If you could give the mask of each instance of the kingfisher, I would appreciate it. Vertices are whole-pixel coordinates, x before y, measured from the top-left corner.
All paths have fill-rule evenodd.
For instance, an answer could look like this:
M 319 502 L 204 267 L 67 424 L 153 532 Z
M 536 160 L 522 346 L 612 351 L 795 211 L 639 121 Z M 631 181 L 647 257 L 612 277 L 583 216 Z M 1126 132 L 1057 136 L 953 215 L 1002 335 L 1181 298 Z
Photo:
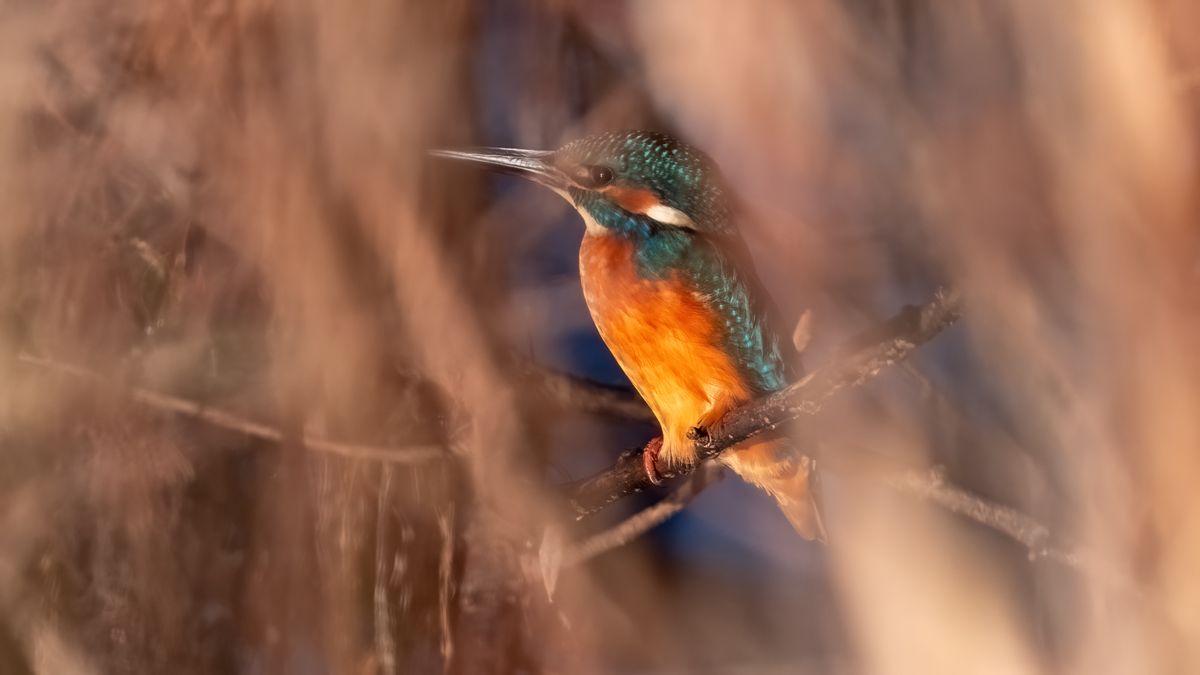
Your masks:
M 750 400 L 783 388 L 800 373 L 798 358 L 789 358 L 776 314 L 757 277 L 737 223 L 729 192 L 715 163 L 701 151 L 667 134 L 647 131 L 622 131 L 586 136 L 554 150 L 495 148 L 434 151 L 435 156 L 472 162 L 532 180 L 558 194 L 577 210 L 586 226 L 579 253 L 580 278 L 584 298 L 602 340 L 659 423 L 662 435 L 647 443 L 643 455 L 647 476 L 656 484 L 662 480 L 654 464 L 660 459 L 669 467 L 693 464 L 697 457 L 693 439 L 714 425 L 730 410 Z M 795 530 L 804 538 L 824 540 L 824 529 L 810 486 L 811 464 L 788 438 L 753 439 L 724 452 L 719 460 L 745 480 L 772 495 Z

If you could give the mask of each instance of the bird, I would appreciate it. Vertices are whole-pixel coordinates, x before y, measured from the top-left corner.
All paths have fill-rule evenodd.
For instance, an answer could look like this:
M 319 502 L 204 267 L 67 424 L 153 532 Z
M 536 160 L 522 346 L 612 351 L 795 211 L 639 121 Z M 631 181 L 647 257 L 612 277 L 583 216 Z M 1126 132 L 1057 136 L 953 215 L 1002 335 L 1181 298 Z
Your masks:
M 585 227 L 578 255 L 582 293 L 600 337 L 661 426 L 661 435 L 647 443 L 642 454 L 648 479 L 659 484 L 658 460 L 668 467 L 690 466 L 698 459 L 694 439 L 707 433 L 727 412 L 748 401 L 786 387 L 800 372 L 799 358 L 789 354 L 777 313 L 757 276 L 739 226 L 731 192 L 714 161 L 697 148 L 661 131 L 607 131 L 576 139 L 554 150 L 495 148 L 432 151 L 437 157 L 474 163 L 531 180 L 561 196 L 580 214 Z M 810 483 L 813 465 L 788 437 L 749 440 L 724 452 L 719 460 L 746 481 L 773 497 L 794 529 L 804 538 L 825 541 L 825 529 Z

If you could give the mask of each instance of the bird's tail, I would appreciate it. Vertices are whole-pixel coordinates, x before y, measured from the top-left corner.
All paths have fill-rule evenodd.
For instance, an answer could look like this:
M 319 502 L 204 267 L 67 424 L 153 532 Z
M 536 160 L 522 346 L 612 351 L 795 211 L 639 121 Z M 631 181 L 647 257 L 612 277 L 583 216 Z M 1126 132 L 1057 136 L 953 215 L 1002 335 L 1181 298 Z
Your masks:
M 799 535 L 808 540 L 827 541 L 827 535 L 821 515 L 811 487 L 812 464 L 807 458 L 795 456 L 778 441 L 760 443 L 726 453 L 722 461 L 748 482 L 761 488 L 774 498 L 785 516 Z

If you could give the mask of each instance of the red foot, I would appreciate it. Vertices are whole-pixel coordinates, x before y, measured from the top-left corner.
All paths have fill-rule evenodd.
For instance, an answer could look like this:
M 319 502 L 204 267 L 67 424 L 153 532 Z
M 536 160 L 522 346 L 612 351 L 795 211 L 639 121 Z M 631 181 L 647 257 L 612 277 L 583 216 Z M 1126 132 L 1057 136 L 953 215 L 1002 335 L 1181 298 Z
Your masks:
M 661 451 L 663 442 L 662 437 L 656 437 L 647 443 L 643 450 L 643 463 L 646 474 L 651 483 L 655 485 L 662 485 L 662 477 L 656 467 L 656 461 Z

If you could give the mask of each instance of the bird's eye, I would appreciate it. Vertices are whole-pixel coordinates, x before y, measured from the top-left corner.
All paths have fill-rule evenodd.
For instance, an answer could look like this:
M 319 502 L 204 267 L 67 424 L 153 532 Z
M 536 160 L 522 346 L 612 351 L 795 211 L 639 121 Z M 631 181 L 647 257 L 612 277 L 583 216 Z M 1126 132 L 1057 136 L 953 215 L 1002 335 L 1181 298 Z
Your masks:
M 614 172 L 609 168 L 604 166 L 595 165 L 585 167 L 581 174 L 582 182 L 586 187 L 593 188 L 597 188 L 602 187 L 610 183 L 614 178 Z

